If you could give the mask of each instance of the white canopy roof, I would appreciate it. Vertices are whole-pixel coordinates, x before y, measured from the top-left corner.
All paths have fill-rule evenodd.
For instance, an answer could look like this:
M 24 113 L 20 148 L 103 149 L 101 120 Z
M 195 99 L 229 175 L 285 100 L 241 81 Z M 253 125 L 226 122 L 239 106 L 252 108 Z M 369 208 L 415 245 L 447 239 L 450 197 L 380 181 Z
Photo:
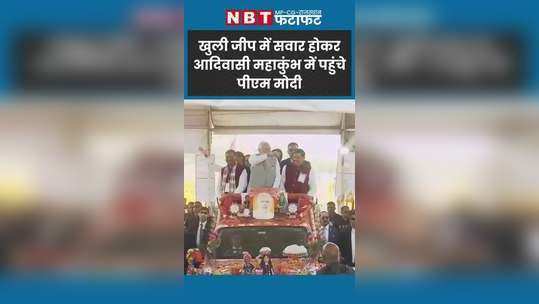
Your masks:
M 240 130 L 272 130 L 289 131 L 328 130 L 354 129 L 355 102 L 351 100 L 335 100 L 321 101 L 299 100 L 273 100 L 269 101 L 261 100 L 225 100 L 221 101 L 185 101 L 185 129 L 211 129 L 215 131 Z

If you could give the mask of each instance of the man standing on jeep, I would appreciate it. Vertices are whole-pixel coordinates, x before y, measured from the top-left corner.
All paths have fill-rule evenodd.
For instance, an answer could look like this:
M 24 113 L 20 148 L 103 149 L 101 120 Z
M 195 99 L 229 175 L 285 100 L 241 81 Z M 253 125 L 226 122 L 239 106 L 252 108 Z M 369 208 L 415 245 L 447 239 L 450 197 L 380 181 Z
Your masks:
M 248 189 L 261 187 L 268 188 L 279 188 L 281 179 L 279 162 L 274 152 L 272 152 L 270 144 L 266 142 L 261 142 L 258 147 L 258 153 L 251 155 L 249 159 L 251 166 L 251 174 Z
M 288 193 L 297 193 L 308 194 L 314 197 L 316 193 L 316 178 L 309 162 L 305 161 L 305 153 L 302 149 L 298 149 L 293 153 L 292 162 L 286 165 L 282 169 L 281 184 L 280 188 Z

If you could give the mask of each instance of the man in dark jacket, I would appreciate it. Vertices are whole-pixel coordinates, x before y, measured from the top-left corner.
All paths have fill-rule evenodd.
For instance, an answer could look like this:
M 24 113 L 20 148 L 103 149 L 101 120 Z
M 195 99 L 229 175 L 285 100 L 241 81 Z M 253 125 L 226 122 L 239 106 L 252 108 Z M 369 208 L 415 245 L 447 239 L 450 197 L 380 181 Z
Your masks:
M 309 162 L 305 161 L 305 152 L 301 149 L 297 149 L 294 153 L 292 162 L 282 168 L 281 184 L 280 189 L 285 191 L 288 193 L 299 193 L 308 194 L 314 197 L 316 196 L 316 178 Z
M 196 204 L 200 204 L 200 209 L 201 207 L 201 203 L 199 202 L 193 203 L 195 202 L 189 202 L 186 207 L 187 212 L 185 213 L 184 218 L 184 228 L 185 234 L 189 234 L 193 232 L 194 231 L 196 227 L 196 223 L 198 216 L 198 215 L 195 211 L 195 206 Z
M 340 235 L 338 230 L 336 226 L 335 226 L 330 222 L 328 213 L 326 211 L 322 211 L 321 213 L 320 211 L 320 222 L 319 239 L 324 240 L 322 241 L 337 243 L 340 239 Z
M 199 214 L 199 220 L 197 224 L 197 230 L 195 235 L 195 239 L 197 247 L 201 252 L 206 253 L 207 251 L 207 245 L 209 240 L 209 236 L 212 229 L 212 225 L 211 220 L 209 217 L 209 208 L 203 207 Z
M 287 148 L 287 152 L 289 156 L 289 157 L 281 161 L 280 162 L 280 166 L 281 170 L 286 165 L 290 165 L 292 162 L 292 158 L 294 153 L 299 147 L 298 143 L 292 142 L 288 144 Z
M 184 221 L 184 258 L 189 248 L 190 249 L 196 247 L 196 243 L 194 240 L 196 236 L 196 230 L 198 223 L 198 216 L 197 212 L 202 208 L 202 204 L 198 201 L 194 203 L 193 202 L 189 202 L 186 207 L 187 211 L 184 216 L 185 216 Z M 187 262 L 185 258 L 185 266 L 184 271 L 188 270 L 187 269 Z
M 211 220 L 209 218 L 209 209 L 206 207 L 202 207 L 194 224 L 193 230 L 189 233 L 185 235 L 185 250 L 193 248 L 198 248 L 205 254 L 207 250 L 207 245 L 212 226 Z
M 344 218 L 340 215 L 336 213 L 336 206 L 334 202 L 331 201 L 327 203 L 327 209 L 329 216 L 331 222 L 339 229 L 343 228 L 342 226 L 346 225 L 347 224 Z

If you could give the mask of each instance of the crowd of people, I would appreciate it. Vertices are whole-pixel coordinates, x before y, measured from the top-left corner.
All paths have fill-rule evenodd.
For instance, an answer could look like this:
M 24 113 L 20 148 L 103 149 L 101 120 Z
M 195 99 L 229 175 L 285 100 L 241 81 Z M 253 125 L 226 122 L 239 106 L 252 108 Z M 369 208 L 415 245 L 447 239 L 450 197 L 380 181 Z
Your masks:
M 308 194 L 314 197 L 316 193 L 316 179 L 314 171 L 311 166 L 310 162 L 305 160 L 306 155 L 304 150 L 299 148 L 298 144 L 293 142 L 288 144 L 287 148 L 288 158 L 283 159 L 283 152 L 279 149 L 272 149 L 269 143 L 265 142 L 261 142 L 258 146 L 256 153 L 246 155 L 240 151 L 228 150 L 225 153 L 225 157 L 226 165 L 220 169 L 218 184 L 218 196 L 227 193 L 246 193 L 252 188 L 275 188 L 290 193 L 299 193 Z
M 342 206 L 340 210 L 341 214 L 337 213 L 335 203 L 331 201 L 327 203 L 327 211 L 321 211 L 318 216 L 320 225 L 319 234 L 319 239 L 326 242 L 326 245 L 332 244 L 330 248 L 336 247 L 339 254 L 337 259 L 325 257 L 323 251 L 322 255 L 328 269 L 324 270 L 330 273 L 338 273 L 350 271 L 347 266 L 355 266 L 355 229 L 356 225 L 355 218 L 355 210 L 351 209 L 347 206 Z M 336 249 L 329 249 L 333 251 Z

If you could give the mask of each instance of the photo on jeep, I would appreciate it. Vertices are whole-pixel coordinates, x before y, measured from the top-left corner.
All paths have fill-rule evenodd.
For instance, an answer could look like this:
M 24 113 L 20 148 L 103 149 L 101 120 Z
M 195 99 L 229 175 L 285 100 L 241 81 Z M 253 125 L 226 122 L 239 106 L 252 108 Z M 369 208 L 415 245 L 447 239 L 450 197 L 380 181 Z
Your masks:
M 189 275 L 290 275 L 353 274 L 355 269 L 355 104 L 353 100 L 330 100 L 320 101 L 298 100 L 259 100 L 252 102 L 229 100 L 190 100 L 185 102 L 184 175 L 184 274 Z

